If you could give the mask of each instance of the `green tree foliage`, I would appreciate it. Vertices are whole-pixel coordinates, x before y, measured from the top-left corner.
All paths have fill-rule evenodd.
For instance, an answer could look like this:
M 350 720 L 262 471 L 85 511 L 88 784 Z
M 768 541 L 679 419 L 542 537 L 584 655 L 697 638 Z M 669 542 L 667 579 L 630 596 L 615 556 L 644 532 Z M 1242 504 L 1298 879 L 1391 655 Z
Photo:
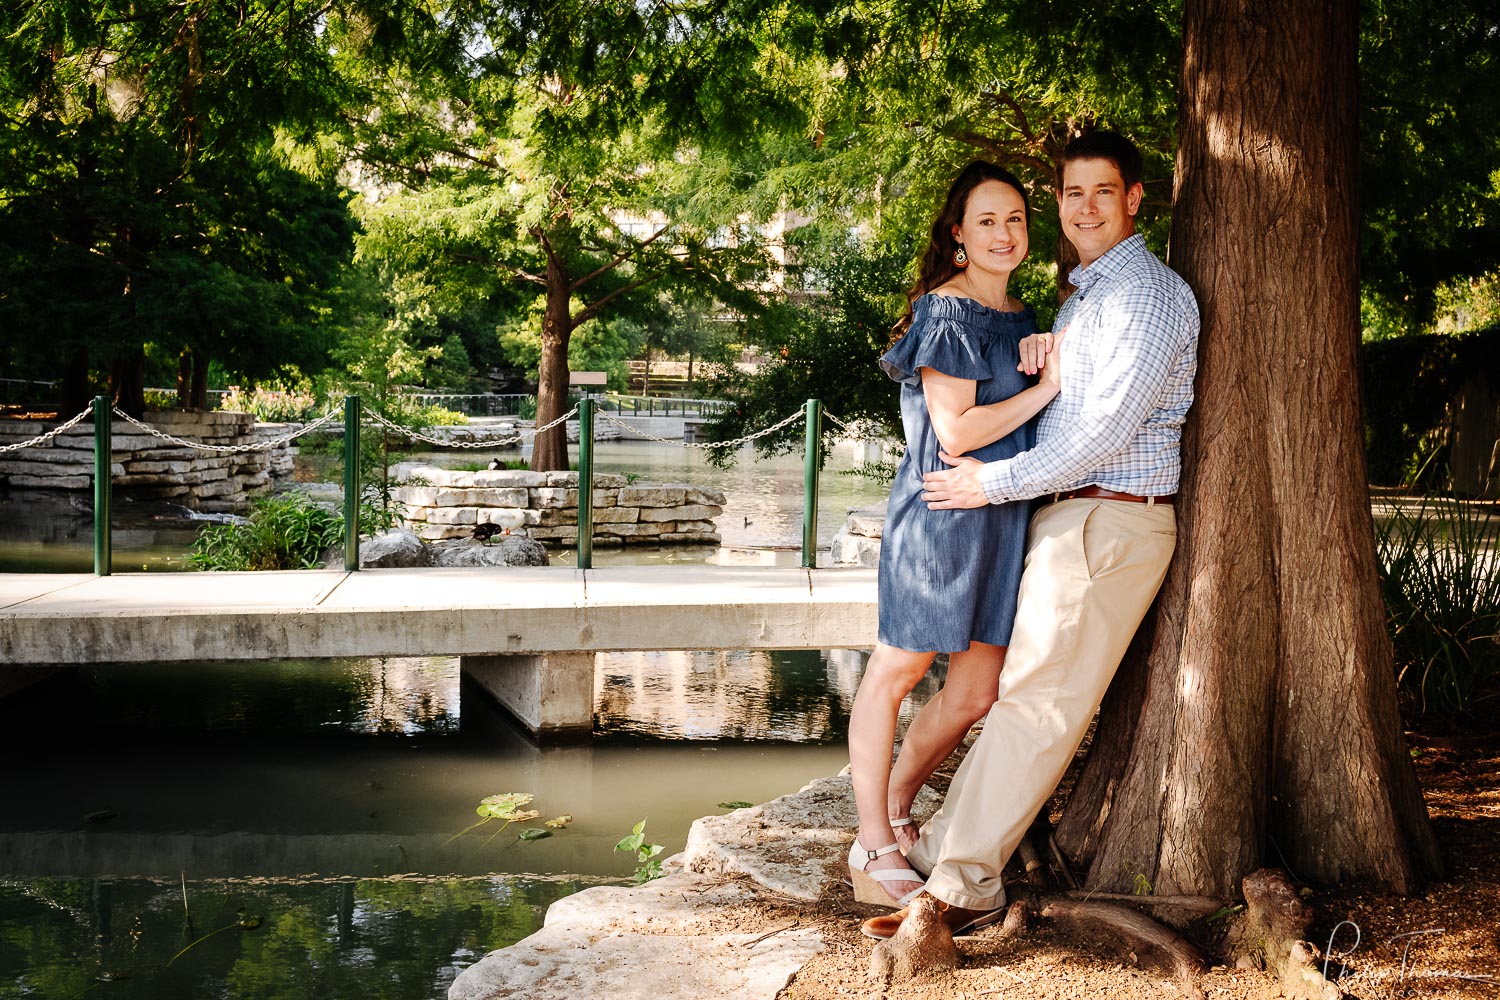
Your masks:
M 736 221 L 746 182 L 731 153 L 701 141 L 689 145 L 663 123 L 655 77 L 684 70 L 704 38 L 676 33 L 677 15 L 664 11 L 585 4 L 565 5 L 540 16 L 530 5 L 481 4 L 448 7 L 444 30 L 432 36 L 443 55 L 429 60 L 425 50 L 412 49 L 396 65 L 372 66 L 363 78 L 375 110 L 356 131 L 360 160 L 382 194 L 366 210 L 359 255 L 379 265 L 403 295 L 396 307 L 431 325 L 437 314 L 488 302 L 515 313 L 539 306 L 538 422 L 547 423 L 564 411 L 572 331 L 626 306 L 626 298 L 649 286 L 684 285 L 749 310 L 755 301 L 746 291 L 765 268 L 756 239 L 719 239 L 720 229 Z M 561 427 L 537 437 L 533 467 L 561 468 L 567 456 Z
M 212 357 L 252 374 L 267 373 L 279 364 L 317 361 L 325 343 L 317 332 L 323 297 L 349 255 L 352 226 L 330 174 L 337 163 L 300 148 L 295 136 L 338 118 L 340 98 L 318 30 L 324 14 L 273 0 L 232 5 L 41 0 L 0 11 L 0 257 L 0 323 L 31 336 L 6 339 L 5 366 L 40 374 L 66 370 L 71 406 L 86 392 L 90 369 L 107 369 L 121 405 L 138 410 L 146 344 L 171 358 L 187 350 L 204 373 Z
M 900 436 L 898 396 L 891 381 L 874 364 L 889 344 L 891 328 L 906 308 L 905 290 L 913 242 L 877 246 L 854 240 L 830 252 L 826 272 L 828 294 L 802 302 L 785 301 L 774 306 L 746 328 L 746 339 L 765 346 L 772 358 L 752 375 L 727 367 L 715 369 L 709 383 L 712 391 L 735 404 L 706 427 L 709 440 L 724 441 L 767 427 L 803 407 L 807 398 L 820 398 L 828 411 L 846 422 L 865 421 L 889 434 Z M 804 430 L 800 422 L 754 442 L 761 454 L 780 454 L 801 446 Z M 710 462 L 733 464 L 737 455 L 728 448 L 707 451 Z M 823 427 L 825 443 L 842 435 L 842 431 L 830 420 Z
M 1465 0 L 1434 5 L 1408 0 L 1380 0 L 1362 5 L 1360 80 L 1362 280 L 1375 309 L 1412 333 L 1431 321 L 1438 289 L 1453 279 L 1485 275 L 1500 266 L 1500 90 L 1494 84 L 1500 69 L 1500 24 L 1492 5 Z

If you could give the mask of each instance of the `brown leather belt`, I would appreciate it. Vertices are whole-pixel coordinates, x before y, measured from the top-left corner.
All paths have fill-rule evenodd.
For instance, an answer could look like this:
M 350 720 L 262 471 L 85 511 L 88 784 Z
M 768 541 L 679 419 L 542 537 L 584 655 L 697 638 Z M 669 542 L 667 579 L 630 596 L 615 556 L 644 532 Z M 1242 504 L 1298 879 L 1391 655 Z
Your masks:
M 1140 503 L 1171 504 L 1173 500 L 1173 495 L 1149 497 L 1111 490 L 1091 485 L 1074 490 L 1053 494 L 1053 502 L 1079 498 L 1095 498 Z

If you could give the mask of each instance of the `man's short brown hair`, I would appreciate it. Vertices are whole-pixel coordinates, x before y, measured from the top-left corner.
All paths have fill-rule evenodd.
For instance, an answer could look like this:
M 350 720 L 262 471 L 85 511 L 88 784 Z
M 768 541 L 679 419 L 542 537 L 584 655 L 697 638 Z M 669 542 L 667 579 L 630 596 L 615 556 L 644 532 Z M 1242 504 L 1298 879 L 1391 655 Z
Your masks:
M 1105 130 L 1096 130 L 1077 136 L 1066 145 L 1058 168 L 1057 189 L 1060 193 L 1064 186 L 1063 173 L 1067 164 L 1078 160 L 1101 159 L 1113 162 L 1120 174 L 1126 190 L 1141 182 L 1143 173 L 1143 158 L 1134 143 L 1120 134 Z

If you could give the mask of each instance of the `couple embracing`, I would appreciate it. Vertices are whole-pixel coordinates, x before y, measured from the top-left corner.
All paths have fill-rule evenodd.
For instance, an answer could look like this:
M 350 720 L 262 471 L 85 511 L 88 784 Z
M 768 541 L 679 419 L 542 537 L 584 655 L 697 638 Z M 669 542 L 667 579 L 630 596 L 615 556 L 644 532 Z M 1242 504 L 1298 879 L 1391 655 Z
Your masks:
M 1008 280 L 1028 251 L 1029 203 L 1020 181 L 1000 168 L 978 160 L 959 173 L 935 222 L 896 340 L 879 364 L 899 384 L 906 448 L 890 497 L 879 568 L 879 640 L 861 683 L 850 719 L 850 759 L 860 826 L 848 860 L 857 900 L 903 907 L 924 893 L 936 899 L 944 923 L 954 935 L 994 922 L 1005 902 L 1001 870 L 1064 773 L 1137 627 L 1165 577 L 1176 539 L 1172 499 L 1179 481 L 1181 427 L 1193 397 L 1199 323 L 1192 291 L 1147 249 L 1134 224 L 1143 196 L 1140 153 L 1127 139 L 1102 130 L 1073 139 L 1064 151 L 1056 190 L 1062 231 L 1081 259 L 1069 277 L 1076 290 L 1057 314 L 1057 335 L 1038 334 L 1031 310 L 1008 293 Z M 917 833 L 908 814 L 919 787 L 981 719 L 984 727 L 956 774 L 941 810 Z M 950 655 L 945 687 L 916 714 L 891 765 L 898 707 L 941 651 Z M 907 911 L 865 921 L 867 936 L 892 937 Z

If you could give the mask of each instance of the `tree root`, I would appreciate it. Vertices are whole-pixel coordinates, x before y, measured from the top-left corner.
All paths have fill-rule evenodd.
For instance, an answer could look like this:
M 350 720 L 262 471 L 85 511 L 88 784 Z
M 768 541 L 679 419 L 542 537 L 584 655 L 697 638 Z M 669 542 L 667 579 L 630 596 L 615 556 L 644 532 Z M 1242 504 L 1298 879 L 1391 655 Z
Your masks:
M 1181 982 L 1190 984 L 1195 977 L 1207 969 L 1207 963 L 1197 948 L 1177 933 L 1150 917 L 1128 907 L 1112 903 L 1061 897 L 1049 897 L 1040 913 L 1045 918 L 1062 920 L 1096 931 L 1103 931 L 1123 940 L 1130 950 L 1131 960 L 1137 964 L 1175 977 Z
M 1024 934 L 1032 915 L 1069 922 L 1094 932 L 1104 931 L 1126 943 L 1132 963 L 1173 976 L 1192 995 L 1199 995 L 1192 980 L 1208 966 L 1194 945 L 1151 917 L 1116 904 L 1052 896 L 1012 901 L 999 929 L 983 932 L 990 940 L 1002 940 Z M 956 968 L 958 951 L 942 918 L 937 901 L 925 895 L 914 901 L 896 936 L 875 946 L 869 965 L 869 978 L 887 984 L 900 983 L 925 973 Z
M 895 936 L 876 945 L 871 956 L 868 973 L 870 979 L 887 984 L 902 983 L 916 976 L 931 972 L 956 969 L 958 953 L 952 937 L 942 919 L 939 901 L 924 894 L 910 904 L 907 914 Z
M 1210 916 L 1223 910 L 1226 904 L 1223 900 L 1212 897 L 1187 895 L 1169 896 L 1151 896 L 1081 890 L 1075 890 L 1065 893 L 1069 899 L 1118 903 L 1145 908 L 1157 919 L 1180 930 L 1195 920 Z
M 1259 967 L 1273 973 L 1280 979 L 1287 996 L 1295 1000 L 1337 1000 L 1345 994 L 1337 985 L 1325 979 L 1317 964 L 1320 955 L 1316 947 L 1304 939 L 1313 912 L 1298 896 L 1284 871 L 1261 869 L 1246 876 L 1242 883 L 1247 910 L 1230 928 L 1224 945 L 1230 960 L 1240 967 Z

